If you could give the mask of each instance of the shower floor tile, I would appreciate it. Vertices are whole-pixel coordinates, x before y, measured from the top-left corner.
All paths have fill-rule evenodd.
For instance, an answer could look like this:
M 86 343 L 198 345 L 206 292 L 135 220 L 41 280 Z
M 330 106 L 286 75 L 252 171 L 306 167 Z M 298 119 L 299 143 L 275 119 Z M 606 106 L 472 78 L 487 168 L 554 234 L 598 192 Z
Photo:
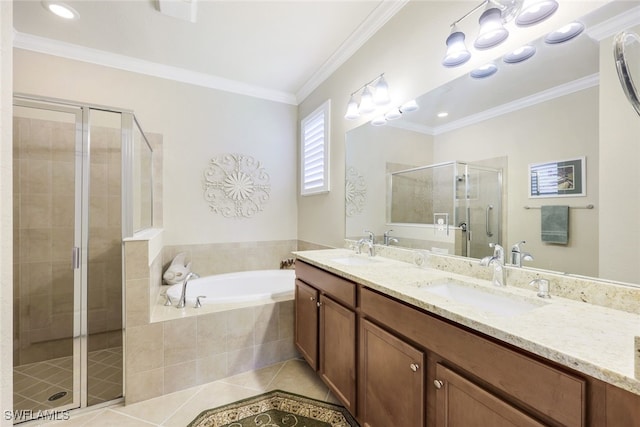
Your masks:
M 14 409 L 20 411 L 35 411 L 46 410 L 61 407 L 73 403 L 73 361 L 72 356 L 22 365 L 14 367 Z M 88 354 L 88 403 L 92 405 L 114 399 L 122 395 L 122 347 L 93 351 Z M 65 391 L 66 395 L 53 401 L 48 400 L 52 395 Z

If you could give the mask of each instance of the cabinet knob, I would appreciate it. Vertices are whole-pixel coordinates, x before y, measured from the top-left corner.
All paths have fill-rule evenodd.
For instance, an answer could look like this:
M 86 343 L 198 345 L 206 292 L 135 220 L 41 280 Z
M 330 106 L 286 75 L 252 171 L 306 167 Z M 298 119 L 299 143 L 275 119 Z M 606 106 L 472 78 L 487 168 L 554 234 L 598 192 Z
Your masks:
M 317 307 L 320 307 L 322 304 L 322 302 L 318 302 L 316 303 Z
M 440 380 L 436 380 L 438 379 L 434 380 L 434 385 L 436 389 L 441 389 L 443 387 L 444 383 Z
M 310 299 L 310 301 L 314 301 L 315 299 L 316 298 L 312 296 L 308 299 Z
M 419 368 L 419 365 L 414 363 L 412 363 L 410 364 L 410 368 L 413 372 L 417 372 Z

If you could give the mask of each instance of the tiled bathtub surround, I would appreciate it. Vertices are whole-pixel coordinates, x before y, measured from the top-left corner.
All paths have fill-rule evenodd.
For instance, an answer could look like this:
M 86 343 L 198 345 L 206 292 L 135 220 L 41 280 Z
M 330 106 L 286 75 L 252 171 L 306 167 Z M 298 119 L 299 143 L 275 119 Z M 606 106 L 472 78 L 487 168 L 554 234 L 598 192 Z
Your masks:
M 178 252 L 187 252 L 187 260 L 193 262 L 192 269 L 204 275 L 246 270 L 277 269 L 282 259 L 292 257 L 291 252 L 297 248 L 297 241 L 284 241 L 163 247 L 161 229 L 125 242 L 126 317 L 125 369 L 126 403 L 132 403 L 213 381 L 224 377 L 286 360 L 297 356 L 293 341 L 293 300 L 273 302 L 255 306 L 216 312 L 204 309 L 164 307 L 159 296 L 167 287 L 160 284 L 163 269 Z M 152 321 L 154 307 L 170 314 L 175 313 L 175 318 Z

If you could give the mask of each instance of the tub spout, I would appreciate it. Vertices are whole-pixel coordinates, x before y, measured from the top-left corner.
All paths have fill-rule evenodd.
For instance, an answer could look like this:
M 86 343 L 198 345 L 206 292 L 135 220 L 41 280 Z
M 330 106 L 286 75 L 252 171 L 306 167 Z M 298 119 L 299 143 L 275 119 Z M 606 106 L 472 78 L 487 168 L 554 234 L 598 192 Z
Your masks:
M 185 279 L 183 280 L 182 287 L 181 297 L 176 306 L 176 308 L 184 308 L 186 304 L 186 290 L 188 281 L 192 278 L 198 278 L 200 277 L 197 273 L 191 272 L 190 273 L 186 275 Z

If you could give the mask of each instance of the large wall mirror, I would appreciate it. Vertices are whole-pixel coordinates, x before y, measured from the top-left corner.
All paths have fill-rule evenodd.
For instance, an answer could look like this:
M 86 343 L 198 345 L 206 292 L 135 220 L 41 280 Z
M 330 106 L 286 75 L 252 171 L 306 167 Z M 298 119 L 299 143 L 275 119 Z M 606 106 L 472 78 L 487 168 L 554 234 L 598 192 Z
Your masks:
M 508 252 L 513 244 L 526 240 L 521 249 L 532 254 L 534 259 L 524 266 L 640 285 L 640 120 L 626 101 L 616 73 L 612 41 L 616 32 L 624 29 L 639 30 L 640 1 L 613 1 L 575 20 L 584 25 L 584 32 L 566 43 L 550 44 L 543 39 L 531 41 L 537 54 L 523 63 L 507 64 L 497 57 L 498 71 L 492 76 L 479 79 L 467 75 L 415 98 L 420 108 L 380 127 L 367 123 L 346 134 L 346 237 L 352 239 L 363 237 L 363 230 L 368 229 L 380 236 L 389 229 L 395 245 L 477 258 L 487 254 L 473 249 L 470 240 L 483 249 L 489 240 L 484 235 L 499 229 L 498 241 Z M 582 168 L 584 188 L 550 197 L 531 197 L 531 165 L 561 164 L 556 173 L 564 186 L 573 177 L 566 172 L 574 167 Z M 499 202 L 488 202 L 482 198 L 488 187 L 469 169 L 453 169 L 446 184 L 436 181 L 428 168 L 444 164 L 459 164 L 482 170 L 498 170 L 502 175 L 498 182 Z M 569 206 L 568 241 L 561 244 L 544 241 L 542 213 L 550 206 Z M 429 203 L 451 197 L 460 210 L 420 206 L 419 200 Z M 406 222 L 393 212 L 400 204 L 412 210 Z M 482 220 L 499 221 L 490 227 Z M 427 219 L 415 220 L 415 212 Z M 625 223 L 625 218 L 634 218 L 635 223 Z M 472 201 L 481 200 L 474 209 Z M 406 173 L 417 169 L 421 173 Z

